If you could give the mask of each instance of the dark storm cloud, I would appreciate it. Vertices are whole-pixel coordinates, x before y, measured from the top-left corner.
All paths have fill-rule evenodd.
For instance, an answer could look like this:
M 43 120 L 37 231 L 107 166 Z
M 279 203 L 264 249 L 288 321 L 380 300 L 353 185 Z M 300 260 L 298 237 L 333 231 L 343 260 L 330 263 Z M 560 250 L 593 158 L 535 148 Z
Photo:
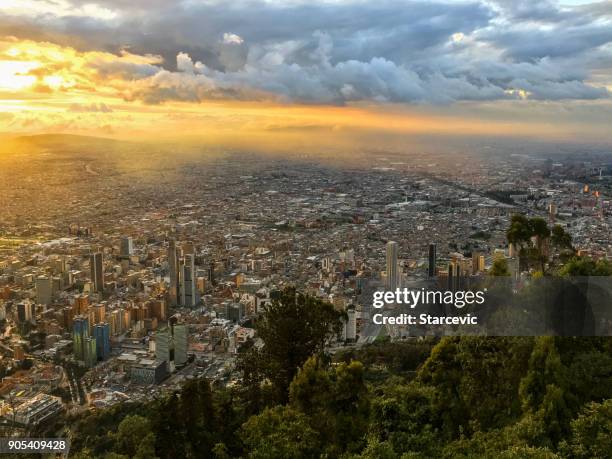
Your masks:
M 525 97 L 544 100 L 605 98 L 609 96 L 607 89 L 589 84 L 591 70 L 596 67 L 599 74 L 609 72 L 612 36 L 612 16 L 607 2 L 565 9 L 552 2 L 512 1 L 364 1 L 289 3 L 242 0 L 232 1 L 146 1 L 106 0 L 98 4 L 118 14 L 113 20 L 96 20 L 75 16 L 5 17 L 0 19 L 0 34 L 47 40 L 85 50 L 95 49 L 116 52 L 124 48 L 135 54 L 158 54 L 164 58 L 163 64 L 128 67 L 124 64 L 104 63 L 97 69 L 100 75 L 121 73 L 122 77 L 140 81 L 129 96 L 153 103 L 174 100 L 198 101 L 222 98 L 258 99 L 264 97 L 275 97 L 289 101 L 338 104 L 363 100 L 388 102 L 447 103 L 463 100 L 489 100 Z M 76 8 L 92 2 L 73 0 Z

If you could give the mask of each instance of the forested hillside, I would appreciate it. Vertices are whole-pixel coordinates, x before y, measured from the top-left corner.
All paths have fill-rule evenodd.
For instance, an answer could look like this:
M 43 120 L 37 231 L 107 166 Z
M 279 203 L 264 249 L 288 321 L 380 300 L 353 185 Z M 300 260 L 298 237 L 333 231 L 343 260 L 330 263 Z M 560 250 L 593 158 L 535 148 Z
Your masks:
M 606 458 L 612 450 L 612 340 L 608 338 L 554 338 L 453 337 L 434 340 L 394 343 L 382 341 L 361 349 L 340 354 L 333 360 L 322 354 L 314 354 L 303 361 L 288 388 L 264 376 L 269 357 L 248 355 L 248 376 L 241 386 L 230 389 L 212 389 L 205 380 L 190 381 L 177 393 L 147 405 L 121 405 L 73 420 L 73 448 L 80 452 L 73 457 L 136 458 L 210 457 L 297 458 L 324 457 L 361 458 L 497 457 L 512 458 Z

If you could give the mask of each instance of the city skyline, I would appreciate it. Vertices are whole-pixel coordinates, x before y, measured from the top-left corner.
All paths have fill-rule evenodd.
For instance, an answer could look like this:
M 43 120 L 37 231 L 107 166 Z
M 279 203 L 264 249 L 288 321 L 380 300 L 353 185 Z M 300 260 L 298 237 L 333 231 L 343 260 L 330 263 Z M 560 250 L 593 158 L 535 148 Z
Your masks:
M 0 450 L 84 459 L 267 458 L 389 459 L 443 457 L 557 458 L 609 457 L 612 422 L 612 135 L 612 1 L 558 0 L 175 0 L 0 0 L 0 433 Z

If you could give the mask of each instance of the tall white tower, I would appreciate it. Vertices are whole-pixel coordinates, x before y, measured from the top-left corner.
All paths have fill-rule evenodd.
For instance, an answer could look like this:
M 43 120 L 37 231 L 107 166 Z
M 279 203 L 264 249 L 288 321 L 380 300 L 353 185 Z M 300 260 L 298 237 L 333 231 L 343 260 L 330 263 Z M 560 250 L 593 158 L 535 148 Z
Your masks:
M 395 291 L 398 287 L 398 244 L 393 241 L 389 241 L 386 246 L 386 284 L 387 290 L 391 291 Z

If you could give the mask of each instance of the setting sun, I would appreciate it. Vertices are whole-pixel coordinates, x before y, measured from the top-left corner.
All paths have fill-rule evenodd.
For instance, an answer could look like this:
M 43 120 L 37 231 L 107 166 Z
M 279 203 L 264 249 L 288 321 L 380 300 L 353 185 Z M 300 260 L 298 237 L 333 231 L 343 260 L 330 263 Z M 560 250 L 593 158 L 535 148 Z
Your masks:
M 36 76 L 30 75 L 27 73 L 40 65 L 34 62 L 20 61 L 12 61 L 6 60 L 4 61 L 0 61 L 0 90 L 20 90 L 32 86 L 37 80 Z

